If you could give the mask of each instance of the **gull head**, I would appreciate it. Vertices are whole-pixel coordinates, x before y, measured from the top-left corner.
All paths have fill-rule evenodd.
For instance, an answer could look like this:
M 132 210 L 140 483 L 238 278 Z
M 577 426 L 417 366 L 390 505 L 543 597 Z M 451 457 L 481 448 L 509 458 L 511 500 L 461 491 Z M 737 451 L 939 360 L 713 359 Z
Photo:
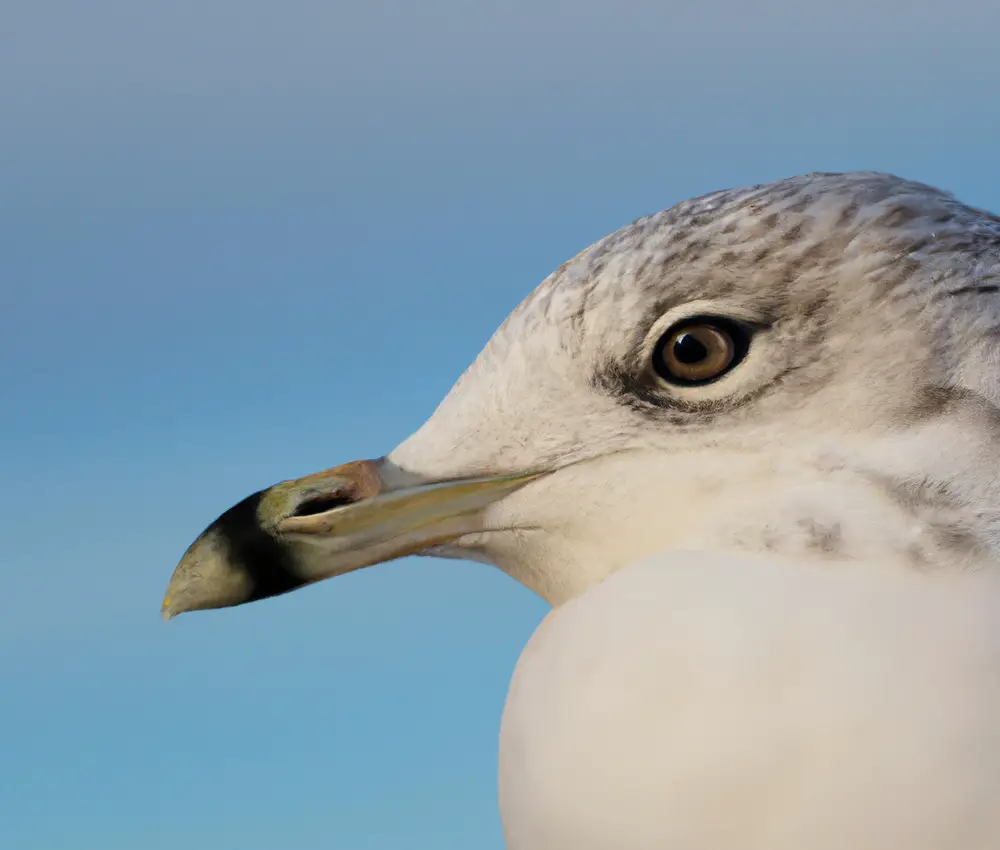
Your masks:
M 756 552 L 924 570 L 968 569 L 996 562 L 1000 538 L 1000 219 L 929 186 L 878 173 L 809 174 L 751 188 L 716 192 L 637 220 L 589 247 L 557 269 L 509 316 L 423 427 L 384 457 L 350 463 L 263 489 L 226 511 L 191 545 L 173 574 L 163 605 L 164 615 L 247 603 L 404 555 L 437 555 L 492 563 L 557 606 L 624 566 L 655 552 L 673 549 Z

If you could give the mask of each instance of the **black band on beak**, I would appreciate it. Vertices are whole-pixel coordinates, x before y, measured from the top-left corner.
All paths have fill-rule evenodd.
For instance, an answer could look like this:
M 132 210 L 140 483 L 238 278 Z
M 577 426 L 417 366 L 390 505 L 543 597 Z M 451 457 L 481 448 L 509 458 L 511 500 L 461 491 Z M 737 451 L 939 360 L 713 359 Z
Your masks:
M 250 595 L 246 601 L 254 601 L 286 593 L 310 583 L 294 572 L 292 555 L 277 539 L 261 527 L 258 514 L 258 506 L 267 490 L 261 490 L 247 497 L 221 515 L 209 528 L 226 548 L 232 564 L 243 569 L 251 582 Z

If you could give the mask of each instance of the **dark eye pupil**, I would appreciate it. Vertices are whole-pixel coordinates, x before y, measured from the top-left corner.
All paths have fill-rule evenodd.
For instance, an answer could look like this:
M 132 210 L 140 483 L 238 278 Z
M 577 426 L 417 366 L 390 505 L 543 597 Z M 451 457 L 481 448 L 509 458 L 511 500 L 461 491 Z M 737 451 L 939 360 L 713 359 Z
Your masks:
M 673 356 L 678 362 L 689 365 L 698 363 L 706 359 L 709 353 L 707 346 L 691 333 L 683 333 L 673 342 Z

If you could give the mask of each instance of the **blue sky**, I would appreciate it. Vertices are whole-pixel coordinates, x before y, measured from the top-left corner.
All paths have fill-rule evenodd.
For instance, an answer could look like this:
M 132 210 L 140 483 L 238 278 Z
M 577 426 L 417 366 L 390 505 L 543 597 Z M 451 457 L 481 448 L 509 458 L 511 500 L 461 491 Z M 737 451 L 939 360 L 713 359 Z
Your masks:
M 0 781 L 0 846 L 22 850 L 274 850 L 502 847 L 495 797 L 496 736 L 509 672 L 546 606 L 521 587 L 484 565 L 409 559 L 255 605 L 161 623 L 157 606 L 175 561 L 208 521 L 251 490 L 351 459 L 382 455 L 419 426 L 509 310 L 560 262 L 617 226 L 695 194 L 811 170 L 882 169 L 940 185 L 974 204 L 1000 211 L 999 8 L 969 0 L 834 4 L 614 2 L 309 2 L 12 0 L 0 10 Z

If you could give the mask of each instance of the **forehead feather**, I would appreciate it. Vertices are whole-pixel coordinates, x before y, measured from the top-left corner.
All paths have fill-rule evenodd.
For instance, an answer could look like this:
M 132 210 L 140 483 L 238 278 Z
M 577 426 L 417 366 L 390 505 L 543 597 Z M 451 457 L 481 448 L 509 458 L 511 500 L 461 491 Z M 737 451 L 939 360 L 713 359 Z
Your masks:
M 733 299 L 774 311 L 812 310 L 829 299 L 867 303 L 916 294 L 931 298 L 933 288 L 956 287 L 975 279 L 1000 275 L 1000 219 L 964 205 L 942 190 L 887 174 L 865 172 L 844 174 L 808 174 L 750 188 L 719 191 L 680 203 L 664 211 L 641 218 L 598 241 L 556 270 L 514 311 L 498 332 L 494 345 L 504 345 L 506 335 L 522 338 L 545 327 L 568 347 L 586 329 L 609 330 L 607 323 L 612 316 L 626 324 L 644 312 L 660 310 L 697 299 Z

